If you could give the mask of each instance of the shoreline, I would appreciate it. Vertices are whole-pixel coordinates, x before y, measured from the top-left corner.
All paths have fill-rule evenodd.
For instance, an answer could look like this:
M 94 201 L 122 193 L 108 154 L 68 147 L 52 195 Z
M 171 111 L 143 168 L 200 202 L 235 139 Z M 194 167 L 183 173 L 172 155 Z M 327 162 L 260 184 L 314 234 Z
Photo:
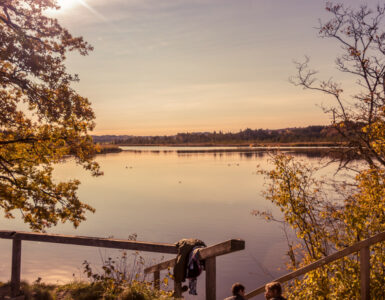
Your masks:
M 125 152 L 140 152 L 144 151 L 159 152 L 196 153 L 222 153 L 231 152 L 246 153 L 264 151 L 295 150 L 302 151 L 302 150 L 311 151 L 324 151 L 336 149 L 344 147 L 343 143 L 317 142 L 302 142 L 300 143 L 265 143 L 241 144 L 206 144 L 202 143 L 186 144 L 99 144 L 100 150 L 96 155 Z M 170 149 L 153 149 L 158 147 L 168 148 Z M 123 149 L 123 147 L 128 147 L 134 149 Z M 140 147 L 143 149 L 135 149 L 135 147 Z M 198 149 L 200 148 L 207 148 L 205 149 Z M 190 149 L 195 148 L 197 149 Z
M 280 143 L 272 142 L 270 143 L 231 143 L 227 144 L 217 143 L 218 144 L 210 143 L 195 143 L 173 144 L 123 144 L 125 143 L 119 144 L 114 144 L 115 146 L 122 147 L 230 147 L 251 148 L 258 148 L 265 147 L 263 148 L 280 147 L 304 147 L 302 148 L 311 147 L 339 147 L 343 146 L 343 143 L 333 142 L 296 142 Z

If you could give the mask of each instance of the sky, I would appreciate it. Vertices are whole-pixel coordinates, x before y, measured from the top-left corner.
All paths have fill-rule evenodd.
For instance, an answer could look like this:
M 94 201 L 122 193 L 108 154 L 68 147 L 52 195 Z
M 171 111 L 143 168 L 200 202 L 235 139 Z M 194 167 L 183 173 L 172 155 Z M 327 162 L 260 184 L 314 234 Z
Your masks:
M 96 128 L 93 134 L 170 135 L 180 132 L 225 131 L 235 132 L 248 128 L 268 128 L 272 129 L 330 124 L 330 116 L 323 113 L 322 107 L 333 105 L 333 100 L 327 96 L 293 86 L 289 81 L 289 77 L 295 75 L 294 60 L 302 61 L 305 55 L 309 55 L 311 66 L 319 71 L 319 78 L 327 79 L 331 76 L 342 83 L 345 90 L 353 87 L 354 79 L 336 72 L 334 62 L 337 55 L 342 51 L 336 41 L 318 38 L 319 19 L 326 21 L 331 17 L 325 10 L 326 1 L 319 0 L 114 0 L 58 0 L 63 8 L 53 14 L 73 35 L 82 35 L 95 49 L 86 58 L 76 54 L 70 54 L 67 61 L 68 71 L 80 75 L 80 82 L 73 85 L 74 89 L 91 101 L 96 115 Z M 353 8 L 366 3 L 374 7 L 379 1 L 344 0 L 337 2 Z

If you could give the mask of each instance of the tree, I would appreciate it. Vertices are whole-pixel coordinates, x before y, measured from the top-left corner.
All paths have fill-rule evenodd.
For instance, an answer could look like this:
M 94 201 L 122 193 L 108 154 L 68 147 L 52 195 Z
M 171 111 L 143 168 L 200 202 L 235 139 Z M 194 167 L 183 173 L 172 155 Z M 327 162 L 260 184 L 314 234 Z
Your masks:
M 319 91 L 332 96 L 338 105 L 324 110 L 332 115 L 332 124 L 338 131 L 341 137 L 346 143 L 347 148 L 343 155 L 342 166 L 346 166 L 352 159 L 359 158 L 364 159 L 372 168 L 385 167 L 385 126 L 385 33 L 384 29 L 385 23 L 384 17 L 385 11 L 385 5 L 378 5 L 374 11 L 366 6 L 361 6 L 358 10 L 348 9 L 339 4 L 335 5 L 328 3 L 325 9 L 333 15 L 332 19 L 325 23 L 320 23 L 319 31 L 320 37 L 334 39 L 342 46 L 343 54 L 336 58 L 336 66 L 339 71 L 353 75 L 359 88 L 359 92 L 352 95 L 351 91 L 345 93 L 341 85 L 332 79 L 320 81 L 314 77 L 317 72 L 308 68 L 308 57 L 303 63 L 296 63 L 298 72 L 297 76 L 291 79 L 293 83 L 307 89 Z
M 79 164 L 96 176 L 101 174 L 98 164 L 92 160 L 96 150 L 89 133 L 94 127 L 94 114 L 87 99 L 77 94 L 71 87 L 71 83 L 78 81 L 78 76 L 69 74 L 65 65 L 66 54 L 70 51 L 76 51 L 85 56 L 93 48 L 80 37 L 74 37 L 54 19 L 44 15 L 46 9 L 59 9 L 55 0 L 2 0 L 0 4 L 0 186 L 0 206 L 7 218 L 14 218 L 16 211 L 20 211 L 22 219 L 34 230 L 40 230 L 57 224 L 58 221 L 71 221 L 75 227 L 85 218 L 85 211 L 93 211 L 93 208 L 81 202 L 76 193 L 79 184 L 77 180 L 56 183 L 52 177 L 53 165 L 60 162 L 68 155 L 73 155 Z
M 297 161 L 292 157 L 279 154 L 273 158 L 273 170 L 260 172 L 270 181 L 264 197 L 280 208 L 283 220 L 277 218 L 268 212 L 254 211 L 254 214 L 270 221 L 282 221 L 290 226 L 296 235 L 296 239 L 288 239 L 288 269 L 295 270 L 330 254 L 385 230 L 385 34 L 384 30 L 385 12 L 385 5 L 378 6 L 374 11 L 363 5 L 357 10 L 347 9 L 342 6 L 328 3 L 325 9 L 333 15 L 330 21 L 320 24 L 319 32 L 321 37 L 335 39 L 342 46 L 343 54 L 336 59 L 336 66 L 339 71 L 353 75 L 360 90 L 357 94 L 347 98 L 341 85 L 332 80 L 319 81 L 314 77 L 317 72 L 308 68 L 308 59 L 302 63 L 297 63 L 298 75 L 292 79 L 293 83 L 307 89 L 323 92 L 333 97 L 336 101 L 336 106 L 324 110 L 332 115 L 332 123 L 347 146 L 340 149 L 340 170 L 351 169 L 351 160 L 360 159 L 360 164 L 354 168 L 353 178 L 347 182 L 334 180 L 321 180 L 317 174 L 317 169 Z M 357 253 L 306 274 L 302 280 L 296 280 L 288 286 L 290 293 L 289 299 L 356 299 L 360 298 L 359 261 Z M 371 247 L 371 299 L 385 299 L 385 271 L 385 242 Z

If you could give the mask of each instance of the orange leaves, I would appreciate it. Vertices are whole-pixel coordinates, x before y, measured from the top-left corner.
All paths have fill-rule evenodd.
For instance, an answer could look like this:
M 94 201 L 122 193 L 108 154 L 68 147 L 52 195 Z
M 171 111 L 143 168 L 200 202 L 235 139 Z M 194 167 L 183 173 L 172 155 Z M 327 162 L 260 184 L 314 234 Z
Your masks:
M 361 56 L 362 52 L 357 49 L 353 47 L 350 47 L 349 50 L 349 52 L 351 56 L 355 56 L 357 57 Z

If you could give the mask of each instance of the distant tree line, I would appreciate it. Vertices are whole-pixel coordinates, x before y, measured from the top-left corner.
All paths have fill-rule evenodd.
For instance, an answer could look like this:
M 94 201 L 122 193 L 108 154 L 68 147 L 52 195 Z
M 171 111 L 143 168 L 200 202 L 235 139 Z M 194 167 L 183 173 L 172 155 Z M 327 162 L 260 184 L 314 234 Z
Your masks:
M 118 136 L 114 135 L 102 136 L 94 136 L 94 141 L 98 143 L 108 143 L 124 145 L 175 145 L 198 144 L 211 144 L 216 145 L 220 144 L 224 145 L 233 144 L 247 144 L 270 143 L 325 142 L 335 143 L 339 141 L 339 135 L 335 128 L 328 126 L 309 126 L 301 128 L 290 128 L 273 130 L 267 129 L 252 129 L 248 128 L 235 133 L 229 132 L 225 133 L 221 131 L 205 132 L 179 133 L 175 135 L 165 136 Z

